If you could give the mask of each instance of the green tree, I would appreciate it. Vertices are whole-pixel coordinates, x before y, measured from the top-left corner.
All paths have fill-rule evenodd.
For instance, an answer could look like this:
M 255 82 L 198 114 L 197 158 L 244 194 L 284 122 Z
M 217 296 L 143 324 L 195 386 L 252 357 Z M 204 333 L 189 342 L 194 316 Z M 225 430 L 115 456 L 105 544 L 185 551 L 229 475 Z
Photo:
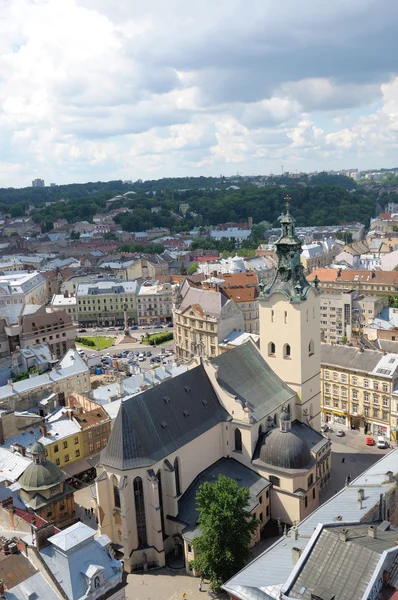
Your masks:
M 106 232 L 104 235 L 104 239 L 107 240 L 118 240 L 118 239 L 117 235 L 113 232 Z
M 223 583 L 243 567 L 250 554 L 249 547 L 251 536 L 259 525 L 259 521 L 252 516 L 248 509 L 250 493 L 248 489 L 240 487 L 237 482 L 227 477 L 220 475 L 215 483 L 206 482 L 201 485 L 196 496 L 196 502 L 199 512 L 198 525 L 201 531 L 201 535 L 193 540 L 193 546 L 199 555 L 191 563 L 192 568 L 208 579 L 213 590 L 218 590 Z
M 353 237 L 351 232 L 339 231 L 337 231 L 336 234 L 336 239 L 342 240 L 343 241 L 347 244 L 351 244 L 353 241 Z
M 13 218 L 20 217 L 24 215 L 24 212 L 23 207 L 17 204 L 12 206 L 11 207 L 9 211 L 11 217 Z
M 70 235 L 70 238 L 73 240 L 78 240 L 80 237 L 80 233 L 75 231 L 72 231 Z
M 193 275 L 198 269 L 198 262 L 194 262 L 187 270 L 187 275 Z

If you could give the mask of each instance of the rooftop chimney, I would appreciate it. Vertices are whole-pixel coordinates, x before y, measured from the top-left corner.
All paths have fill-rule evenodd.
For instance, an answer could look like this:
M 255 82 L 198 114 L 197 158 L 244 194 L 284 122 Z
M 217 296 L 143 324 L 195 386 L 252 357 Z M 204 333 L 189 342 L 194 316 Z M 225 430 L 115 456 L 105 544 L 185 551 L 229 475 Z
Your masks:
M 394 475 L 392 471 L 389 471 L 386 473 L 387 481 L 391 483 L 394 482 Z
M 344 528 L 339 533 L 339 539 L 344 542 L 346 542 L 348 539 L 348 529 Z
M 298 538 L 298 529 L 296 527 L 292 527 L 290 530 L 290 535 L 292 540 L 297 540 Z
M 296 564 L 298 561 L 302 553 L 302 551 L 300 548 L 294 547 L 292 549 L 292 560 L 293 564 Z
M 357 493 L 358 500 L 364 500 L 364 489 L 360 488 Z
M 372 525 L 368 527 L 368 536 L 373 538 L 377 538 L 377 528 Z
M 43 437 L 46 437 L 47 433 L 47 429 L 46 425 L 41 425 L 40 428 L 40 432 Z

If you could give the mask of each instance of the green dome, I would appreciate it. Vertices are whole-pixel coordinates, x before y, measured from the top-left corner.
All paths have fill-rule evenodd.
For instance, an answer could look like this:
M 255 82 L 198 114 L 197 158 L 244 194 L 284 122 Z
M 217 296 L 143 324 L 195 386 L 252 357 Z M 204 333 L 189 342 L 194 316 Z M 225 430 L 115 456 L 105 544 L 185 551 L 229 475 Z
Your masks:
M 41 463 L 31 463 L 24 472 L 18 481 L 24 491 L 32 491 L 44 489 L 47 489 L 64 481 L 65 476 L 62 470 L 53 462 L 46 460 Z
M 28 448 L 28 452 L 32 455 L 39 454 L 45 454 L 45 450 L 44 446 L 40 442 L 36 441 Z

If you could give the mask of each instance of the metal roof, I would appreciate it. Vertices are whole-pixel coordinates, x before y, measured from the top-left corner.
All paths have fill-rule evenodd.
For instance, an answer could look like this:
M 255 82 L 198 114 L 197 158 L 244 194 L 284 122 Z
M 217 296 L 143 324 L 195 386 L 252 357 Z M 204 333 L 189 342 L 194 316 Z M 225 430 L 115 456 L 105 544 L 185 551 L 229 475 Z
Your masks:
M 318 524 L 357 524 L 365 520 L 370 510 L 376 506 L 380 499 L 380 495 L 395 487 L 397 481 L 389 482 L 386 475 L 388 471 L 397 472 L 398 458 L 398 449 L 394 449 L 330 499 L 312 513 L 297 526 L 299 538 L 295 539 L 289 535 L 281 537 L 268 549 L 222 586 L 230 593 L 238 598 L 246 600 L 267 600 L 271 598 L 278 599 L 280 590 L 289 577 L 293 569 L 292 556 L 292 549 L 295 547 L 301 550 L 305 549 Z M 358 490 L 361 488 L 365 490 L 365 497 L 360 508 L 358 504 Z
M 178 512 L 177 519 L 187 524 L 187 528 L 182 531 L 185 539 L 192 540 L 198 533 L 197 521 L 199 514 L 196 503 L 196 495 L 200 486 L 205 482 L 214 483 L 221 474 L 237 482 L 240 487 L 249 488 L 250 494 L 248 510 L 251 511 L 258 505 L 258 495 L 266 488 L 271 485 L 268 480 L 249 468 L 232 458 L 222 458 L 199 474 L 180 499 L 178 503 Z
M 122 401 L 107 445 L 101 455 L 101 463 L 115 469 L 125 470 L 151 465 L 172 453 L 221 422 L 229 419 L 229 415 L 221 405 L 203 366 L 200 365 L 142 393 Z
M 100 567 L 107 590 L 120 584 L 122 567 L 120 561 L 113 559 L 108 553 L 106 545 L 94 539 L 95 530 L 80 522 L 49 538 L 50 545 L 39 552 L 67 596 L 68 600 L 79 600 L 87 595 L 90 584 L 85 574 L 92 572 L 91 566 Z
M 253 418 L 258 421 L 275 411 L 284 403 L 294 402 L 295 394 L 272 370 L 253 343 L 249 341 L 215 358 L 210 362 L 218 367 L 217 376 L 218 383 L 230 394 L 236 397 L 242 404 L 246 403 Z
M 324 366 L 335 366 L 347 369 L 348 370 L 354 370 L 369 373 L 373 371 L 382 357 L 381 352 L 372 350 L 363 350 L 363 352 L 354 347 L 350 347 L 342 345 L 334 345 L 322 343 L 321 346 L 321 364 Z

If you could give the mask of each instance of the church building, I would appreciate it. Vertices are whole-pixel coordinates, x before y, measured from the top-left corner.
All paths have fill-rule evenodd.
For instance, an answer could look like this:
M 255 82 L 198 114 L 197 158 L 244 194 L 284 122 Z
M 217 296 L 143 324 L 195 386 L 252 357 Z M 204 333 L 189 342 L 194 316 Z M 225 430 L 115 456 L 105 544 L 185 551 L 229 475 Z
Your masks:
M 294 221 L 287 202 L 286 212 L 281 218 L 282 233 L 276 244 L 279 263 L 275 277 L 270 287 L 260 286 L 260 351 L 252 340 L 214 358 L 197 357 L 191 361 L 189 370 L 137 395 L 123 399 L 108 444 L 102 453 L 96 483 L 97 516 L 101 533 L 108 535 L 124 560 L 125 569 L 131 571 L 165 565 L 169 556 L 181 555 L 189 572 L 189 562 L 195 557 L 192 541 L 198 534 L 195 496 L 200 483 L 216 480 L 220 474 L 228 476 L 250 491 L 250 510 L 261 522 L 251 541 L 253 546 L 260 538 L 262 530 L 270 520 L 289 525 L 299 522 L 319 506 L 319 491 L 328 482 L 331 467 L 330 442 L 320 434 L 320 383 L 319 302 L 318 291 L 306 281 L 300 261 L 301 243 L 295 234 Z

